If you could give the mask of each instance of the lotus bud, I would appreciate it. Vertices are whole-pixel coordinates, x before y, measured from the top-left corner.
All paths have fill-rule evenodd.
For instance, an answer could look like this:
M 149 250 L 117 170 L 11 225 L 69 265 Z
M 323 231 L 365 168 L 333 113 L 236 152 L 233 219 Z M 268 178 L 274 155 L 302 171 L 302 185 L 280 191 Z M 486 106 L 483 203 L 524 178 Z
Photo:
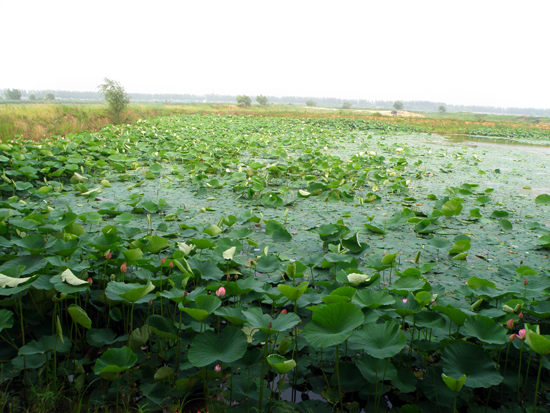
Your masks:
M 230 274 L 227 274 L 226 279 L 228 282 L 230 279 Z
M 87 281 L 91 286 L 93 282 L 93 281 L 91 277 L 89 277 Z
M 238 279 L 238 274 L 235 274 L 235 279 Z
M 407 299 L 405 298 L 403 298 L 402 301 L 403 303 L 407 303 Z
M 528 284 L 527 278 L 526 280 L 525 278 L 523 282 L 524 286 L 527 286 Z
M 126 262 L 122 264 L 120 268 L 120 269 L 122 273 L 126 273 L 127 271 L 127 266 Z
M 217 290 L 215 294 L 219 297 L 223 297 L 226 293 L 226 290 L 223 286 L 221 287 Z
M 151 306 L 153 302 L 153 301 L 152 297 L 148 302 L 148 305 Z
M 521 311 L 518 315 L 519 318 L 522 319 L 524 318 L 524 316 L 522 312 Z
M 524 338 L 525 340 L 526 334 L 526 330 L 524 329 L 520 329 L 517 335 L 517 337 L 523 340 Z
M 187 291 L 184 291 L 184 297 L 187 297 L 188 293 Z
M 214 369 L 214 371 L 218 373 L 219 371 L 220 373 L 222 369 L 221 368 L 219 364 L 217 364 Z
M 170 261 L 168 265 L 169 268 L 172 269 L 173 269 L 174 265 L 172 261 Z
M 508 320 L 506 324 L 508 328 L 508 329 L 512 329 L 514 325 L 514 321 L 512 317 L 511 319 Z
M 164 265 L 166 260 L 165 256 L 164 258 L 163 256 L 160 261 L 161 265 Z
M 105 254 L 105 258 L 108 260 L 112 258 L 112 255 L 110 251 L 109 251 Z
M 509 340 L 510 342 L 514 341 L 517 336 L 515 335 L 517 334 L 512 334 L 509 336 Z
M 282 309 L 281 314 L 287 314 L 287 310 L 286 309 Z

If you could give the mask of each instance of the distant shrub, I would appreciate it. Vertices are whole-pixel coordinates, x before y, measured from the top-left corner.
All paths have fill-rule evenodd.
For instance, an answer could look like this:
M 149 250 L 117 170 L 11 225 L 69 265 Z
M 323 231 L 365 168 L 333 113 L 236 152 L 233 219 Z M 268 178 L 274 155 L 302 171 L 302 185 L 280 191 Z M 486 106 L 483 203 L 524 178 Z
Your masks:
M 404 108 L 404 104 L 400 101 L 395 101 L 393 105 L 393 108 L 396 110 L 403 110 Z
M 256 97 L 256 101 L 257 101 L 259 105 L 264 106 L 268 104 L 268 98 L 262 95 L 260 95 Z
M 446 107 L 444 105 L 440 105 L 438 108 L 438 110 L 439 114 L 443 114 L 446 113 Z
M 244 107 L 248 107 L 250 106 L 252 102 L 250 97 L 245 95 L 238 95 L 236 98 L 236 100 L 238 105 Z
M 317 103 L 313 100 L 310 99 L 305 102 L 305 104 L 308 106 L 313 107 L 317 106 Z
M 346 101 L 344 101 L 342 105 L 342 109 L 349 109 L 353 106 L 352 105 L 350 102 Z

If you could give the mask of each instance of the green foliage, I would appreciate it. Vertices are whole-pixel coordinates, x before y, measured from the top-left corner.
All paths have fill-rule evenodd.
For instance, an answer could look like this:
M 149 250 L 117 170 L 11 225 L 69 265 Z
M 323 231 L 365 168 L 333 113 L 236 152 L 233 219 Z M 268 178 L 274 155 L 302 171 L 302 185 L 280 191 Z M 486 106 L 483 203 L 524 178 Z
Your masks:
M 352 106 L 351 102 L 347 101 L 344 101 L 342 105 L 342 109 L 350 109 Z
M 4 95 L 7 100 L 13 100 L 17 101 L 21 100 L 22 94 L 20 90 L 16 89 L 5 89 L 4 91 Z
M 55 97 L 53 93 L 48 93 L 46 94 L 44 99 L 47 101 L 54 101 L 55 99 Z
M 29 96 L 29 100 L 32 101 L 36 101 L 37 99 L 35 95 L 36 94 L 30 94 Z
M 252 102 L 250 97 L 245 95 L 238 95 L 236 98 L 237 104 L 242 107 L 250 107 Z
M 108 105 L 114 123 L 117 124 L 121 122 L 123 114 L 130 102 L 130 100 L 124 89 L 119 82 L 105 78 L 104 83 L 98 86 L 98 91 L 102 94 Z
M 313 99 L 309 99 L 305 101 L 306 106 L 314 107 L 317 106 L 317 105 L 316 101 L 312 100 Z
M 268 98 L 262 95 L 258 95 L 256 98 L 256 102 L 257 101 L 259 105 L 264 106 L 268 104 Z
M 396 110 L 403 110 L 404 108 L 404 104 L 400 101 L 398 100 L 393 103 L 393 108 Z
M 438 113 L 441 114 L 442 114 L 446 113 L 446 107 L 444 105 L 440 105 L 438 108 Z

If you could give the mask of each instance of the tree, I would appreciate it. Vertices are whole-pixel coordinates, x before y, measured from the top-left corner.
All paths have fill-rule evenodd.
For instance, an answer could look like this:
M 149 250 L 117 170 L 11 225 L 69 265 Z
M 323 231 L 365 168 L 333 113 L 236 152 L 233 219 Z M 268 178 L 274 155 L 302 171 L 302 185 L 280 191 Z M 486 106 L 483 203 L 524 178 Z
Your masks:
M 438 108 L 438 110 L 439 114 L 443 114 L 446 113 L 446 107 L 444 105 L 440 105 Z
M 268 98 L 262 95 L 260 95 L 256 97 L 256 101 L 257 101 L 259 105 L 264 106 L 268 104 Z
M 55 97 L 53 93 L 47 93 L 45 96 L 45 100 L 50 101 L 54 101 L 55 99 Z
M 252 102 L 250 97 L 245 95 L 238 95 L 236 98 L 236 100 L 238 105 L 244 107 L 248 107 L 250 106 Z
M 6 89 L 4 93 L 7 100 L 17 100 L 17 101 L 21 100 L 22 94 L 18 89 Z
M 353 106 L 352 105 L 350 102 L 346 101 L 344 101 L 342 105 L 342 108 L 345 109 L 349 109 Z
M 395 101 L 393 105 L 393 108 L 396 110 L 403 110 L 404 108 L 404 104 L 400 101 Z
M 318 105 L 317 104 L 314 100 L 310 99 L 308 100 L 304 103 L 308 106 L 314 107 Z
M 30 94 L 29 96 L 29 100 L 34 101 L 36 101 L 36 97 L 35 94 Z
M 104 97 L 109 107 L 109 110 L 112 116 L 114 123 L 120 123 L 121 117 L 123 113 L 129 104 L 130 100 L 124 89 L 119 82 L 105 78 L 104 81 L 105 83 L 98 86 L 98 90 Z

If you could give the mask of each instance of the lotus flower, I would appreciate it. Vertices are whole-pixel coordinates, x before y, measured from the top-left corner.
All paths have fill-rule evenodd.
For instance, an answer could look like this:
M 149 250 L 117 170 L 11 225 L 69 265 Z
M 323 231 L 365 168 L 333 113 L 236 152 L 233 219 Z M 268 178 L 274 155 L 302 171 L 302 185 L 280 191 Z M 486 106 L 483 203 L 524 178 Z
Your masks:
M 517 335 L 517 337 L 523 340 L 524 338 L 525 340 L 526 335 L 526 331 L 525 329 L 521 329 L 521 331 L 520 329 Z
M 127 266 L 126 262 L 122 264 L 120 268 L 120 269 L 122 273 L 126 273 L 127 271 Z
M 508 320 L 506 324 L 508 328 L 508 329 L 512 329 L 514 325 L 514 321 L 512 317 L 511 319 Z
M 219 364 L 217 364 L 214 369 L 214 371 L 218 373 L 219 371 L 220 373 L 222 369 L 221 368 Z
M 226 293 L 226 291 L 224 287 L 223 286 L 221 287 L 217 290 L 215 294 L 219 297 L 223 297 Z

